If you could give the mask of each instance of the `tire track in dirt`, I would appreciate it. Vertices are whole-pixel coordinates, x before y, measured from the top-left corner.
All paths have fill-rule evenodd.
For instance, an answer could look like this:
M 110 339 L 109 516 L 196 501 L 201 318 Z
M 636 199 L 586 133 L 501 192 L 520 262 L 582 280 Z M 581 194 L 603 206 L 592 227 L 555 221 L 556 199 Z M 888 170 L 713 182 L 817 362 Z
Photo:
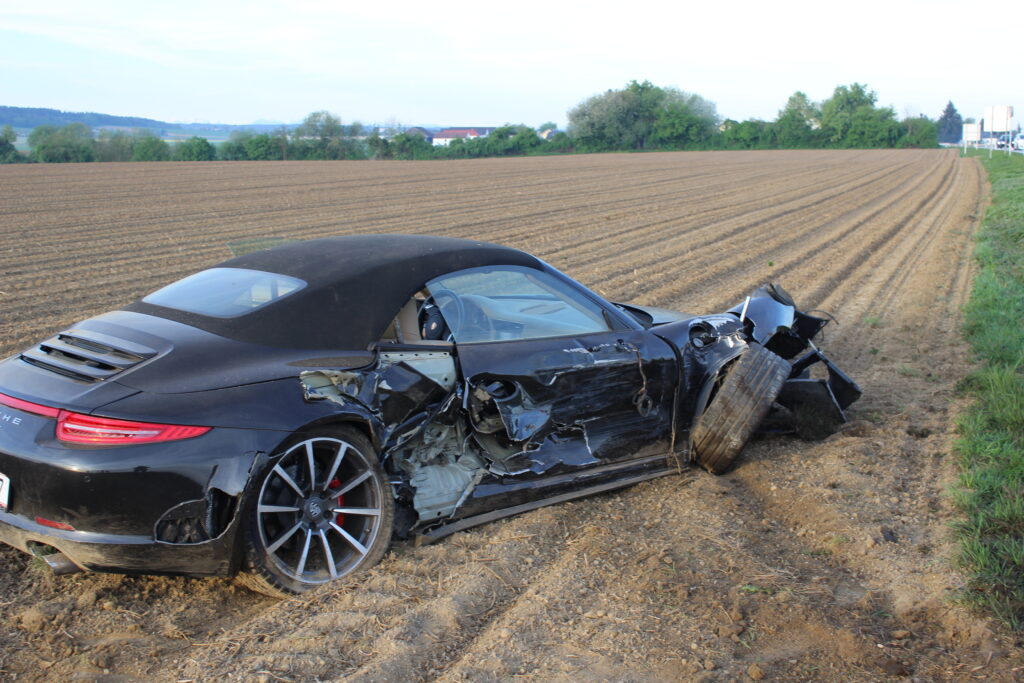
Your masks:
M 0 551 L 0 586 L 14 616 L 0 633 L 1 669 L 28 678 L 101 674 L 160 680 L 224 678 L 351 680 L 730 680 L 759 671 L 769 679 L 870 681 L 905 673 L 927 680 L 959 680 L 968 674 L 1010 681 L 1021 654 L 1003 634 L 945 602 L 958 579 L 948 568 L 947 507 L 940 488 L 951 477 L 949 447 L 963 354 L 956 327 L 969 284 L 971 234 L 980 214 L 983 180 L 978 167 L 948 151 L 664 154 L 485 161 L 480 163 L 146 165 L 33 168 L 15 178 L 16 210 L 0 215 L 0 230 L 28 243 L 0 250 L 1 333 L 9 351 L 186 273 L 228 257 L 225 241 L 266 236 L 304 238 L 346 231 L 426 232 L 487 239 L 526 248 L 613 298 L 704 311 L 731 305 L 762 280 L 779 279 L 802 302 L 829 308 L 844 324 L 829 327 L 825 348 L 866 390 L 847 430 L 820 444 L 779 436 L 756 439 L 735 471 L 721 478 L 695 472 L 493 523 L 421 549 L 401 542 L 378 568 L 307 599 L 272 603 L 219 581 L 82 576 L 56 580 L 28 567 L 14 551 Z M 87 244 L 99 224 L 108 243 Z M 127 244 L 144 255 L 127 263 Z
M 724 241 L 753 227 L 767 224 L 805 210 L 812 206 L 818 206 L 868 186 L 880 184 L 885 178 L 897 174 L 899 169 L 884 168 L 867 177 L 859 173 L 814 185 L 802 181 L 802 176 L 786 177 L 787 185 L 772 184 L 770 193 L 775 199 L 770 206 L 764 207 L 764 192 L 750 200 L 716 206 L 713 198 L 699 197 L 694 198 L 709 207 L 654 222 L 635 225 L 613 233 L 616 239 L 629 239 L 636 233 L 643 245 L 658 244 L 662 253 L 678 253 L 678 250 L 667 250 L 671 243 L 663 241 L 663 237 L 674 241 L 697 240 L 696 245 L 689 244 L 687 254 L 696 248 Z M 612 255 L 623 256 L 613 247 L 598 245 L 605 248 L 593 249 L 583 259 L 574 259 L 574 263 L 584 266 L 601 261 L 610 262 Z M 660 263 L 653 257 L 659 250 L 653 249 L 630 250 L 628 256 L 632 264 L 643 263 Z M 679 232 L 683 220 L 692 224 L 683 232 Z M 808 173 L 807 177 L 814 177 L 818 174 Z M 737 222 L 739 227 L 729 227 Z
M 637 294 L 639 298 L 649 298 L 662 304 L 684 295 L 714 309 L 727 306 L 743 295 L 746 283 L 755 277 L 763 281 L 780 279 L 785 282 L 793 282 L 794 273 L 805 268 L 813 268 L 822 278 L 840 262 L 855 263 L 868 251 L 860 246 L 845 248 L 847 243 L 862 240 L 861 233 L 873 229 L 872 222 L 885 215 L 881 220 L 888 221 L 888 213 L 896 210 L 917 192 L 921 182 L 922 171 L 918 169 L 917 173 L 909 173 L 898 182 L 876 187 L 877 193 L 863 193 L 858 203 L 847 209 L 836 210 L 827 221 L 821 223 L 821 216 L 829 217 L 829 206 L 823 206 L 821 215 L 810 214 L 800 217 L 800 221 L 755 226 L 756 230 L 741 232 L 733 239 L 713 244 L 707 252 L 688 253 L 689 258 L 708 264 L 701 273 L 701 281 L 694 283 L 662 277 L 646 278 L 654 285 Z M 895 234 L 896 229 L 888 227 L 888 235 Z
M 945 599 L 958 580 L 948 569 L 950 550 L 943 523 L 951 515 L 946 502 L 934 495 L 952 475 L 949 460 L 938 457 L 947 452 L 952 432 L 952 385 L 962 373 L 963 346 L 955 326 L 937 324 L 943 315 L 955 317 L 966 298 L 966 288 L 944 302 L 935 302 L 933 286 L 969 280 L 970 229 L 977 216 L 981 194 L 946 192 L 928 211 L 921 213 L 901 244 L 865 269 L 890 275 L 861 286 L 862 280 L 848 279 L 829 299 L 847 301 L 837 311 L 866 307 L 883 319 L 903 319 L 899 332 L 924 331 L 929 353 L 913 357 L 899 352 L 909 342 L 901 336 L 876 337 L 878 355 L 907 361 L 899 367 L 903 387 L 902 414 L 875 426 L 862 421 L 850 431 L 832 439 L 833 447 L 785 449 L 784 464 L 799 467 L 801 459 L 812 453 L 825 459 L 819 463 L 821 475 L 780 476 L 777 462 L 757 461 L 733 473 L 752 515 L 779 521 L 804 547 L 801 553 L 827 555 L 836 565 L 825 575 L 837 602 L 846 602 L 861 634 L 870 634 L 883 651 L 881 669 L 912 671 L 928 680 L 959 680 L 973 648 L 1001 653 L 993 633 L 955 613 Z M 957 166 L 961 184 L 977 189 L 980 178 L 976 165 Z M 876 395 L 867 397 L 854 411 L 865 414 L 890 402 Z M 863 343 L 851 335 L 834 337 L 830 346 L 842 352 Z M 909 653 L 924 644 L 928 658 L 916 661 Z M 850 502 L 870 495 L 869 506 Z M 882 379 L 869 374 L 864 384 Z M 862 364 L 853 360 L 851 370 Z

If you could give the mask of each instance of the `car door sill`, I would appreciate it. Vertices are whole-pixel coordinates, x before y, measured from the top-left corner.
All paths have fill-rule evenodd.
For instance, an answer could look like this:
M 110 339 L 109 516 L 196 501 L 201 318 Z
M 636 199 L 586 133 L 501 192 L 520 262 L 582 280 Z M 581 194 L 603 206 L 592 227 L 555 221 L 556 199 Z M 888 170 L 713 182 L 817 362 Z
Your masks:
M 493 511 L 462 519 L 430 530 L 416 536 L 416 546 L 432 543 L 454 533 L 482 524 L 519 514 L 539 508 L 603 492 L 626 487 L 648 480 L 679 472 L 675 466 L 667 466 L 662 469 L 647 472 L 638 475 L 577 490 L 511 507 Z

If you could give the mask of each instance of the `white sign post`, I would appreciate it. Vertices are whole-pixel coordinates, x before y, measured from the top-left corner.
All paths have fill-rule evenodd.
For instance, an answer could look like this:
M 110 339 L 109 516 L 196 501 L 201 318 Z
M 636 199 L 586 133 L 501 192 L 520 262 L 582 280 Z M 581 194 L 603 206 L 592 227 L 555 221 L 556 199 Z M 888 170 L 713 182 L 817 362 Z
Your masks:
M 964 149 L 965 156 L 968 143 L 975 145 L 982 140 L 982 135 L 981 124 L 963 124 L 962 129 L 962 138 Z
M 991 106 L 985 108 L 985 129 L 992 133 L 1007 133 L 1011 132 L 1011 121 L 1013 117 L 1013 106 Z M 990 159 L 991 157 L 991 148 L 995 147 L 997 143 L 997 139 L 993 138 L 990 150 Z M 1008 154 L 1012 154 L 1012 150 L 1008 147 Z

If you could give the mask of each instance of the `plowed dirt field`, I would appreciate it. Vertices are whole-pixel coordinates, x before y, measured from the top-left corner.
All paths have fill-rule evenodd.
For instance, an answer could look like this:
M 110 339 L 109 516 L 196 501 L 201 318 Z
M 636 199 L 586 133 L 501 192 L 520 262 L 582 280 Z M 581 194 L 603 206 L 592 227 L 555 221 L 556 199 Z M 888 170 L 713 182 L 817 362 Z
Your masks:
M 779 280 L 805 309 L 825 309 L 840 321 L 827 327 L 823 347 L 865 390 L 844 430 L 820 443 L 779 435 L 754 439 L 733 471 L 718 478 L 696 470 L 477 528 L 428 547 L 397 544 L 381 566 L 304 600 L 274 602 L 217 580 L 89 575 L 56 577 L 14 550 L 0 550 L 0 673 L 8 680 L 467 680 L 657 681 L 812 680 L 870 681 L 905 676 L 921 680 L 1013 680 L 1024 671 L 1019 642 L 949 601 L 960 580 L 950 568 L 952 511 L 944 490 L 954 475 L 950 448 L 959 399 L 954 387 L 970 368 L 958 329 L 971 274 L 971 240 L 986 201 L 984 177 L 975 162 L 938 150 L 652 154 L 440 162 L 109 164 L 0 166 L 0 351 L 11 354 L 79 319 L 115 308 L 174 279 L 232 256 L 227 243 L 254 238 L 308 238 L 351 232 L 414 232 L 486 239 L 529 250 L 611 298 L 695 312 L 715 311 L 735 304 L 756 284 Z

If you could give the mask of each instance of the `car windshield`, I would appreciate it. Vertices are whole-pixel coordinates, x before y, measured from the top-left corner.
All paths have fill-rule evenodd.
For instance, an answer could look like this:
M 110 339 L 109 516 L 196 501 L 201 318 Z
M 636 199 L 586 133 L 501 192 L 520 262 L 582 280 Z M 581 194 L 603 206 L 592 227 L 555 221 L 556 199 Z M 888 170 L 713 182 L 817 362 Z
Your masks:
M 147 296 L 142 300 L 146 303 L 218 318 L 231 318 L 244 315 L 296 292 L 306 286 L 306 282 L 297 278 L 262 271 L 234 268 L 212 268 L 192 275 L 171 284 Z
M 604 311 L 599 305 L 571 287 L 544 272 L 515 266 L 497 266 L 470 269 L 439 277 L 428 283 L 428 288 L 446 321 L 457 343 L 515 340 L 585 334 L 608 331 L 610 327 Z

